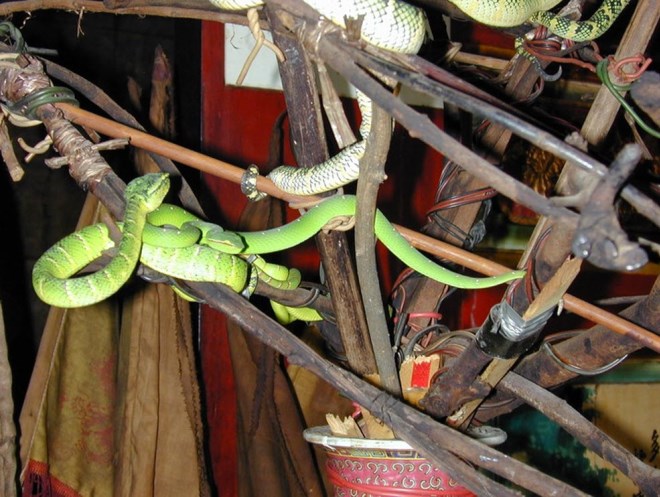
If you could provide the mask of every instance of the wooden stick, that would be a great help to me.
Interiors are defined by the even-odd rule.
[[[529,405],[541,412],[579,440],[582,444],[607,461],[611,463],[634,481],[645,495],[654,495],[660,487],[660,470],[646,464],[632,454],[624,447],[600,429],[596,427],[579,412],[562,399],[554,395],[546,389],[515,373],[509,373],[500,383],[498,389],[520,398]]]
[[[581,266],[581,259],[569,259],[561,266],[539,293],[532,303],[525,311],[522,317],[524,321],[529,321],[557,306],[564,296],[568,288],[577,276]],[[519,356],[507,358],[494,358],[480,375],[480,381],[491,388],[495,388],[499,381],[504,377],[517,361]],[[471,416],[485,399],[481,397],[464,404],[453,414],[447,420],[448,424],[455,426],[467,427]]]
[[[272,27],[273,40],[287,56],[286,60],[278,62],[290,127],[290,132],[297,163],[301,167],[313,167],[329,158],[315,72],[311,58],[301,41],[282,25],[279,11],[267,5],[265,11]],[[332,231],[327,233],[321,232],[315,236],[325,274],[325,279],[333,305],[336,324],[349,368],[358,374],[365,375],[377,374],[379,361],[373,349],[360,292],[360,286],[351,250],[345,232]]]
[[[229,163],[208,156],[138,130],[134,129],[111,120],[84,110],[78,107],[64,103],[59,103],[55,105],[62,110],[66,118],[74,124],[90,127],[102,134],[118,138],[128,138],[133,146],[165,156],[177,162],[232,182],[240,184],[244,169]],[[260,176],[257,180],[257,188],[265,193],[290,202],[307,202],[315,200],[315,197],[302,197],[285,193],[278,189],[268,178]]]

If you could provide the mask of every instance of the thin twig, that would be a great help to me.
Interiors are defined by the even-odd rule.
[[[0,122],[0,154],[4,162],[13,181],[16,182],[21,180],[25,172],[18,159],[15,153],[10,134],[5,119],[1,119]]]
[[[385,178],[384,168],[391,140],[392,126],[391,119],[387,113],[372,102],[372,122],[369,137],[362,137],[367,141],[364,155],[360,162],[360,173],[357,185],[357,196],[355,236],[356,266],[369,332],[377,362],[381,385],[387,392],[397,397],[401,396],[401,387],[384,310],[375,251],[376,240],[374,230],[375,216],[379,186]]]

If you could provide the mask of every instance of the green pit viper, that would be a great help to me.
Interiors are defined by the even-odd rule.
[[[361,34],[364,40],[383,49],[410,54],[417,52],[426,38],[427,20],[423,11],[400,0],[304,0],[307,4],[338,26],[345,28],[345,19],[364,15]],[[559,4],[563,0],[449,0],[457,7],[476,21],[495,27],[511,27],[527,23],[540,24],[556,35],[578,42],[592,40],[602,35],[612,24],[630,0],[604,0],[599,8],[588,21],[572,21],[548,11]],[[359,174],[359,162],[365,151],[364,140],[369,133],[371,122],[371,102],[363,93],[357,92],[358,102],[362,116],[360,131],[363,140],[357,142],[326,161],[311,168],[300,168],[289,166],[279,166],[267,175],[277,187],[286,192],[299,195],[311,195],[335,189],[356,180]],[[209,0],[214,5],[225,10],[241,10],[259,7],[265,3],[261,0]],[[521,40],[517,40],[517,48],[521,50]]]
[[[231,256],[259,255],[285,250],[306,241],[317,233],[333,218],[354,215],[356,202],[354,196],[336,196],[322,202],[294,221],[281,227],[257,232],[232,232],[204,221],[178,207],[165,204],[160,213],[159,208],[169,187],[169,180],[167,174],[149,174],[130,181],[125,192],[126,206],[121,238],[115,255],[105,268],[85,276],[72,276],[114,245],[104,224],[92,225],[66,237],[47,250],[37,261],[33,269],[33,285],[38,296],[48,304],[60,307],[80,307],[98,302],[115,293],[131,276],[139,260],[158,271],[181,279],[222,282],[238,292],[245,288],[248,277],[248,263],[245,259]],[[395,229],[381,212],[377,211],[374,229],[379,240],[403,262],[424,275],[454,287],[469,289],[485,288],[504,283],[524,276],[524,271],[514,271],[493,277],[477,278],[452,272],[427,258],[413,247]],[[150,213],[154,213],[154,224],[168,223],[182,228],[173,234],[147,222]],[[202,234],[180,243],[179,234],[187,231],[190,226]],[[146,236],[156,238],[143,244],[145,226],[157,232]],[[174,218],[174,212],[179,212],[184,220]],[[156,219],[156,215],[165,214],[166,219]],[[289,277],[275,276],[284,280]]]
[[[243,242],[232,232],[225,232],[222,227],[203,220],[182,208],[171,204],[162,204],[159,208],[149,214],[143,235],[144,244],[141,263],[169,276],[192,281],[207,281],[224,284],[248,297],[253,293],[258,281],[262,281],[271,286],[281,289],[295,289],[300,285],[302,278],[299,270],[281,265],[267,262],[258,254],[238,254],[238,245]],[[278,321],[282,324],[288,324],[296,320],[309,321],[318,321],[324,319],[315,309],[304,307],[290,307],[271,300],[270,304]],[[195,300],[184,291],[174,285],[174,290],[186,300]],[[212,248],[211,236],[220,237],[221,241]],[[224,250],[216,250],[221,246]]]
[[[190,227],[200,229],[201,234],[191,238],[199,238],[199,243],[225,253],[245,255],[260,255],[287,250],[304,242],[319,232],[333,219],[354,216],[356,207],[356,197],[352,195],[337,195],[324,200],[293,221],[280,227],[256,232],[242,232],[228,231],[219,226],[208,223],[197,224],[193,222]],[[468,276],[450,271],[429,259],[416,249],[398,232],[381,211],[377,209],[375,219],[374,230],[377,237],[390,251],[404,263],[424,275],[451,286],[464,289],[477,289],[495,286],[524,276],[525,271],[513,271],[503,274],[486,278]],[[181,231],[187,231],[188,223],[183,223]]]
[[[255,287],[257,278],[273,286],[284,289],[296,288],[300,284],[301,276],[298,270],[266,262],[263,258],[256,256],[246,259],[195,243],[201,227],[212,226],[215,232],[222,228],[202,221],[192,214],[176,206],[161,203],[169,187],[168,175],[147,175],[130,182],[125,191],[126,206],[124,222],[117,224],[123,235],[117,248],[106,223],[98,223],[85,227],[57,242],[40,257],[33,269],[33,285],[38,296],[48,304],[65,308],[78,307],[95,304],[114,294],[131,276],[139,258],[143,264],[165,275],[190,281],[205,281],[225,284],[235,291],[251,294]],[[312,309],[294,309],[273,302],[272,305],[280,322],[289,322],[294,319],[319,320],[321,316]],[[80,270],[100,257],[106,252],[116,248],[116,254],[105,268],[94,273],[80,277],[72,277]],[[178,230],[184,223],[188,224],[187,230]],[[190,299],[181,289],[177,291],[184,297]]]
[[[110,263],[103,269],[85,276],[72,277],[79,271],[115,247],[107,225],[99,223],[85,227],[59,241],[44,253],[35,264],[32,275],[35,291],[42,300],[50,305],[65,308],[80,307],[94,304],[114,295],[131,276],[139,259],[142,264],[170,277],[188,280],[221,283],[230,287],[233,291],[251,295],[258,279],[282,289],[296,288],[301,282],[300,271],[267,262],[258,255],[243,258],[196,243],[200,231],[204,232],[211,227],[216,233],[222,228],[202,221],[192,214],[176,206],[161,203],[169,187],[168,175],[150,174],[136,179],[127,186],[125,193],[126,206],[125,221],[117,224],[122,233],[122,238]],[[284,325],[296,320],[315,321],[323,318],[314,309],[290,307],[271,301],[276,318]],[[175,285],[175,292],[189,300],[195,300]]]
[[[33,286],[38,296],[48,304],[65,308],[87,306],[103,300],[118,291],[131,276],[139,260],[142,247],[142,234],[148,213],[156,209],[162,202],[169,189],[169,176],[163,172],[141,176],[131,181],[127,186],[124,193],[126,202],[123,231],[116,255],[103,269],[88,275],[75,278],[70,277],[98,257],[105,248],[100,239],[89,231],[77,232],[61,240],[45,252],[35,263],[32,274]]]

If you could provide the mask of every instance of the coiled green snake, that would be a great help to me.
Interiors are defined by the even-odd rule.
[[[124,194],[126,202],[123,231],[116,256],[102,269],[94,273],[76,278],[70,277],[114,245],[108,236],[105,240],[90,231],[76,232],[61,240],[45,252],[35,263],[32,274],[33,286],[38,296],[48,304],[64,308],[85,306],[99,302],[117,292],[132,275],[140,256],[142,245],[142,234],[148,213],[156,209],[162,202],[169,188],[169,176],[163,172],[141,176],[128,183]],[[90,259],[92,253],[97,255]]]
[[[354,215],[356,203],[355,196],[336,196],[322,202],[294,221],[281,227],[257,232],[231,232],[213,224],[202,221],[183,209],[166,204],[159,208],[169,186],[168,176],[164,174],[149,174],[131,181],[125,191],[126,205],[121,238],[115,255],[105,268],[86,276],[77,277],[73,275],[114,245],[104,224],[92,225],[66,237],[47,250],[34,265],[33,272],[33,285],[38,296],[48,304],[60,307],[80,307],[98,302],[115,293],[130,278],[139,260],[149,267],[174,277],[196,281],[213,281],[226,284],[236,291],[243,291],[249,276],[248,260],[233,255],[259,255],[285,250],[306,241],[325,227],[330,219]],[[414,248],[395,229],[381,212],[377,211],[374,229],[379,240],[403,262],[424,275],[454,287],[469,289],[485,288],[501,284],[524,276],[525,271],[514,271],[493,277],[479,278],[455,273],[435,263]],[[173,233],[148,224],[147,219],[153,210],[155,224],[168,223],[183,228]],[[188,227],[201,233],[181,242],[179,237],[188,236]],[[145,225],[156,231],[147,235],[150,243],[143,243]],[[284,281],[289,277],[271,274]]]
[[[364,15],[361,31],[362,39],[381,48],[403,53],[417,53],[425,38],[428,27],[424,11],[399,0],[304,0],[325,18],[345,29],[345,19]],[[609,28],[630,0],[605,0],[588,21],[573,21],[547,11],[559,4],[562,0],[449,0],[470,17],[481,23],[497,27],[513,27],[527,22],[545,26],[551,32],[564,38],[580,42],[598,38]],[[289,166],[279,166],[266,175],[280,190],[299,195],[311,195],[335,189],[356,180],[359,174],[359,163],[365,149],[364,140],[370,131],[371,103],[366,96],[358,92],[358,102],[362,116],[360,131],[363,140],[347,147],[327,161],[310,168],[300,168]],[[241,10],[263,6],[263,0],[209,0],[212,4],[226,10]],[[516,40],[517,51],[524,53],[520,40]],[[254,189],[254,183],[248,187]]]
[[[122,232],[122,238],[110,263],[103,269],[85,276],[72,277],[79,271],[116,246],[105,223],[99,223],[88,226],[62,239],[45,252],[34,265],[32,276],[33,286],[38,296],[46,303],[62,308],[80,307],[94,304],[114,295],[131,276],[139,259],[145,265],[165,275],[190,281],[205,281],[225,284],[236,292],[252,294],[257,278],[279,288],[296,288],[301,280],[299,271],[266,262],[258,256],[247,259],[197,243],[199,226],[212,226],[215,233],[222,228],[201,221],[195,216],[179,207],[161,203],[169,187],[169,180],[167,174],[151,174],[136,179],[127,186],[125,193],[126,205],[124,223],[117,223]],[[297,319],[313,321],[323,318],[312,308],[294,308],[271,302],[275,315],[283,325]],[[177,293],[191,301],[190,296],[175,286]],[[189,223],[192,229],[176,230],[185,223]],[[163,228],[166,223],[174,228]]]

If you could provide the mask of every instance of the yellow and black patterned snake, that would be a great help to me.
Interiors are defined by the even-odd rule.
[[[590,19],[583,21],[574,21],[557,15],[548,11],[558,5],[563,0],[448,0],[473,19],[481,23],[497,27],[512,27],[527,23],[542,25],[555,35],[578,42],[593,40],[601,36],[607,31],[630,0],[604,0],[600,6]]]
[[[361,34],[363,39],[381,48],[403,53],[416,53],[424,42],[427,31],[427,20],[423,11],[400,0],[304,0],[325,18],[344,28],[346,19],[364,15]],[[449,0],[473,19],[481,23],[497,27],[511,27],[527,23],[543,25],[555,35],[580,42],[596,39],[607,31],[630,0],[604,0],[599,8],[590,19],[583,21],[572,21],[548,11],[559,4],[562,0]],[[371,106],[368,98],[358,92],[358,101],[363,118],[360,131],[363,140],[349,146],[333,157],[312,168],[299,168],[288,166],[279,166],[267,175],[281,190],[298,195],[312,195],[337,188],[357,179],[359,172],[359,163],[365,148],[364,140],[370,131]],[[217,7],[227,10],[241,10],[263,6],[263,0],[209,0]]]

